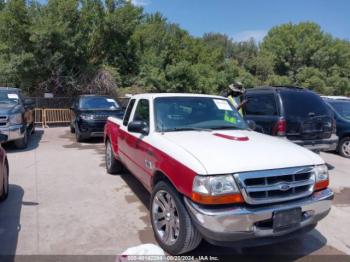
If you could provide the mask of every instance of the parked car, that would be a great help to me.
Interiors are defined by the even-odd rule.
[[[72,120],[70,124],[70,129],[72,133],[75,133],[77,142],[81,142],[92,137],[103,137],[104,126],[109,116],[113,116],[121,118],[124,114],[123,110],[116,101],[112,98],[107,96],[91,95],[82,95],[76,98],[71,108],[72,114]]]
[[[4,201],[7,197],[9,192],[9,167],[6,152],[2,147],[1,144],[2,143],[6,142],[8,138],[8,136],[0,133],[0,201]]]
[[[13,141],[16,147],[20,149],[23,149],[27,147],[30,135],[35,131],[34,116],[34,101],[28,98],[24,98],[19,88],[0,87],[0,133],[8,135],[8,142]]]
[[[265,87],[249,89],[245,92],[244,97],[248,102],[244,105],[243,110],[245,119],[255,121],[260,130],[266,134],[285,138],[297,144],[314,151],[331,151],[336,149],[338,142],[338,138],[336,134],[336,125],[332,114],[320,96],[309,90],[297,87],[274,86],[276,87]]]
[[[350,158],[350,99],[345,98],[324,98],[324,99],[334,113],[335,118],[337,127],[337,134],[339,138],[339,142],[337,147],[337,151],[342,157]]]
[[[203,238],[215,245],[252,245],[280,241],[287,238],[296,237],[314,228],[319,221],[327,215],[331,207],[332,192],[328,187],[329,181],[327,165],[317,154],[288,141],[252,131],[227,99],[219,96],[180,94],[142,94],[133,96],[129,103],[123,119],[109,117],[105,127],[106,167],[109,174],[119,173],[124,165],[151,192],[150,209],[151,222],[155,236],[160,246],[167,252],[174,255],[184,253],[196,248]]]

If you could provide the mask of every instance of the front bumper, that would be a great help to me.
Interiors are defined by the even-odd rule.
[[[306,140],[289,140],[297,144],[307,148],[313,151],[332,151],[336,150],[338,144],[338,140],[339,140],[338,136],[334,134],[332,134],[330,138],[326,139]]]
[[[24,125],[11,125],[13,126],[0,127],[0,133],[4,134],[8,136],[8,138],[7,142],[13,141],[16,140],[21,139],[25,136],[24,135],[26,128],[26,126]]]
[[[205,239],[210,242],[219,245],[230,245],[235,242],[235,245],[247,246],[265,244],[292,237],[308,231],[314,228],[319,220],[323,218],[329,213],[331,206],[331,201],[333,198],[333,192],[327,188],[327,189],[317,192],[310,196],[299,200],[265,206],[252,206],[240,205],[225,207],[210,207],[196,204],[187,198],[184,198],[184,202],[195,225]],[[269,225],[268,221],[272,222],[273,212],[294,208],[301,207],[303,214],[303,220],[299,225],[282,230],[276,231]]]
[[[103,137],[104,135],[104,128],[106,121],[90,121],[80,120],[78,123],[79,132],[85,137],[87,138],[92,137]]]

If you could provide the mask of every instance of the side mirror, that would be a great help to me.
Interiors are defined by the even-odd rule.
[[[149,133],[149,128],[147,123],[143,121],[133,121],[128,124],[128,130],[129,132],[140,133],[146,135]]]
[[[0,143],[3,143],[7,141],[8,140],[8,136],[4,134],[0,133]]]
[[[255,122],[256,121],[250,120],[246,120],[246,122],[248,126],[251,130],[256,130],[257,126]]]
[[[30,98],[25,98],[24,101],[24,105],[27,106],[34,106],[34,100]]]

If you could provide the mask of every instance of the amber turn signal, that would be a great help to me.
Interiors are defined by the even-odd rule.
[[[314,189],[314,191],[318,191],[326,188],[329,186],[329,180],[327,179],[328,180],[324,180],[317,182],[316,183]]]
[[[233,194],[214,196],[210,195],[206,195],[200,194],[196,192],[192,192],[192,200],[195,202],[202,204],[207,204],[211,205],[220,204],[227,204],[240,203],[244,203],[244,200],[241,194]]]

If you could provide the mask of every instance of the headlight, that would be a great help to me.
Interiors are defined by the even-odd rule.
[[[319,166],[315,166],[314,169],[315,174],[316,178],[316,182],[318,182],[322,181],[327,180],[329,179],[329,175],[327,166],[325,165],[317,165]]]
[[[243,199],[232,175],[220,175],[216,176],[197,176],[194,178],[192,192],[192,199],[196,202],[204,204],[221,204],[236,203],[243,202]]]
[[[94,119],[94,115],[90,114],[81,114],[80,117],[81,119],[86,120],[93,120]]]
[[[23,118],[21,113],[17,113],[19,114],[14,114],[9,116],[9,123],[12,124],[21,124],[23,122]]]
[[[329,176],[328,169],[326,165],[319,165],[314,167],[314,172],[316,181],[315,186],[315,190],[320,190],[328,187],[329,183]]]

